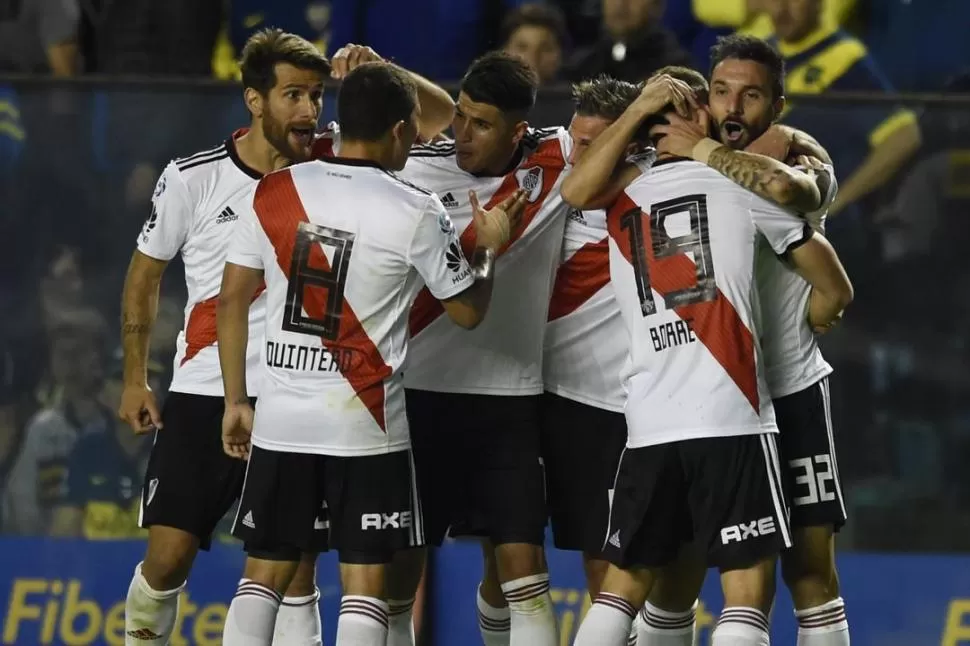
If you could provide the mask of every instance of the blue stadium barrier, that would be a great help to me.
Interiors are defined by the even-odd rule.
[[[55,644],[68,646],[123,645],[123,604],[132,571],[144,552],[142,541],[99,541],[4,538],[0,540],[0,606],[4,613],[0,643],[27,646]],[[853,646],[970,646],[970,557],[847,554],[840,557],[843,587],[852,626]],[[172,646],[215,646],[221,642],[221,628],[242,567],[243,555],[235,546],[216,546],[211,553],[200,555],[182,601],[183,614]],[[479,642],[474,597],[480,574],[480,551],[475,544],[451,543],[437,553],[433,577],[434,644],[445,646],[473,646]],[[548,558],[552,574],[553,596],[563,633],[562,646],[571,644],[586,602],[581,565],[577,555],[550,550]],[[333,644],[339,602],[335,556],[321,556],[319,582],[326,643]],[[702,595],[700,646],[709,646],[711,630],[722,602],[715,577],[709,577]],[[773,642],[782,645],[795,644],[795,628],[788,594],[781,590],[773,619]]]

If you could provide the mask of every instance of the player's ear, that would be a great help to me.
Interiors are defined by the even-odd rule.
[[[513,127],[513,140],[515,144],[518,144],[525,135],[527,133],[529,125],[527,121],[523,120],[516,123]]]
[[[263,98],[259,91],[254,88],[245,88],[244,93],[244,100],[247,107],[253,117],[261,118],[263,114]]]
[[[778,120],[781,116],[785,108],[786,104],[786,98],[783,94],[775,100],[773,104],[773,110],[774,112],[772,121]]]
[[[404,120],[400,120],[392,126],[391,132],[394,139],[398,141],[404,141],[405,131],[407,125]],[[406,146],[410,147],[410,142]]]

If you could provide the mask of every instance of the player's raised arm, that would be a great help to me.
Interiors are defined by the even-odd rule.
[[[137,434],[162,427],[157,403],[147,384],[147,368],[151,333],[157,314],[161,278],[168,263],[180,250],[188,234],[194,210],[188,191],[175,164],[170,164],[159,179],[153,195],[152,212],[141,231],[127,273],[123,289],[122,304],[121,337],[124,355],[123,364],[124,387],[118,412],[119,418],[128,423]]]
[[[395,65],[407,73],[416,87],[420,109],[419,126],[419,134],[422,141],[430,142],[451,125],[455,114],[455,103],[447,91],[431,81],[415,73]],[[385,60],[370,47],[350,43],[339,49],[331,59],[332,70],[331,75],[334,79],[342,79],[352,70],[362,63]]]
[[[597,137],[572,169],[562,185],[561,193],[564,200],[578,209],[594,209],[609,206],[632,180],[639,176],[641,171],[634,165],[621,162],[627,154],[627,146],[633,141],[645,120],[650,116],[659,112],[668,104],[673,104],[677,110],[685,113],[697,105],[694,93],[687,83],[662,73],[648,81],[640,95],[619,118]]]
[[[519,190],[488,211],[483,210],[474,191],[470,192],[469,197],[473,211],[473,219],[476,235],[476,246],[469,262],[465,259],[458,244],[453,245],[451,253],[458,253],[460,263],[459,276],[466,276],[467,287],[457,295],[441,300],[443,307],[454,323],[467,329],[473,329],[483,320],[487,312],[491,297],[495,263],[499,252],[508,242],[512,231],[519,221],[527,200],[527,192]]]

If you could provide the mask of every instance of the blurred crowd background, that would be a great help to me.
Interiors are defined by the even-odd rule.
[[[806,129],[831,151],[842,189],[828,229],[855,282],[857,298],[841,328],[825,339],[825,352],[837,370],[832,385],[839,458],[851,516],[840,547],[863,550],[970,551],[970,389],[967,332],[970,326],[970,269],[965,259],[970,233],[970,2],[959,0],[567,0],[546,3],[490,0],[0,0],[0,533],[7,535],[137,537],[137,495],[151,438],[134,436],[114,418],[122,382],[118,322],[121,283],[158,174],[169,159],[212,147],[248,121],[232,61],[251,32],[272,25],[303,35],[329,53],[349,42],[368,44],[385,57],[452,88],[469,62],[488,49],[506,48],[533,63],[544,82],[532,125],[567,125],[571,109],[568,83],[602,73],[637,82],[665,64],[688,64],[707,72],[709,47],[719,35],[741,30],[771,40],[787,59],[789,106],[781,120]],[[153,340],[152,385],[163,396],[186,299],[178,261],[167,271]],[[323,120],[336,118],[330,91]]]

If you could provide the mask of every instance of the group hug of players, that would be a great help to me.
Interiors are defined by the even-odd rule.
[[[810,135],[772,124],[783,109],[784,65],[764,42],[734,35],[714,46],[711,79],[687,68],[665,68],[638,86],[601,76],[574,87],[576,111],[568,128],[533,129],[527,122],[538,88],[535,72],[517,58],[492,52],[470,65],[456,100],[434,83],[383,60],[368,47],[348,45],[327,60],[305,39],[270,29],[251,37],[241,59],[244,98],[253,122],[216,147],[170,163],[158,183],[123,289],[125,388],[119,413],[137,432],[156,432],[143,489],[141,523],[150,530],[146,555],[135,568],[126,603],[126,645],[167,644],[175,626],[179,598],[199,549],[207,550],[216,525],[238,497],[234,530],[248,556],[223,632],[229,646],[322,644],[315,562],[319,551],[338,551],[342,591],[337,646],[412,645],[411,611],[428,547],[450,535],[482,538],[484,574],[476,599],[485,646],[559,646],[543,546],[547,523],[558,548],[582,552],[592,603],[579,630],[576,645],[690,646],[698,592],[708,567],[719,568],[726,604],[710,642],[716,646],[767,645],[777,560],[795,601],[800,646],[848,646],[848,627],[833,560],[833,534],[846,521],[834,447],[825,363],[815,338],[838,321],[853,289],[821,229],[837,188],[828,154]],[[173,381],[161,412],[145,382],[147,357],[162,273],[175,254],[182,254],[188,293],[185,327],[178,339]],[[340,79],[337,122],[318,134],[324,80]]]

